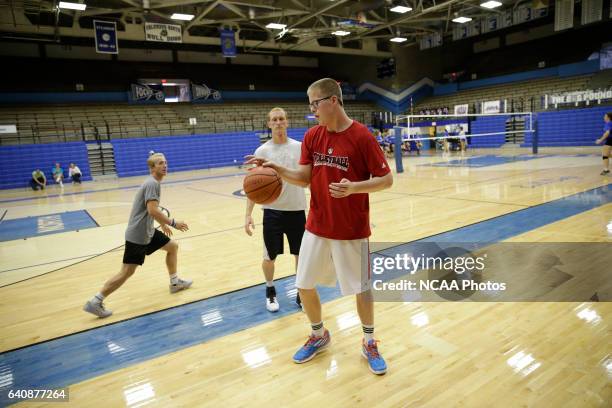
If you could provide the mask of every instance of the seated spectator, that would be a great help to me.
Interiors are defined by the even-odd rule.
[[[44,190],[46,183],[46,178],[44,174],[40,169],[36,169],[36,170],[32,172],[32,177],[30,181],[30,184],[33,190],[35,190],[35,191],[39,189]]]
[[[69,168],[69,176],[72,180],[73,183],[77,183],[81,184],[81,178],[82,174],[78,166],[77,167],[74,163],[70,163]]]
[[[63,187],[63,176],[64,178],[63,170],[60,166],[60,163],[55,163],[55,167],[53,168],[52,169],[52,174],[54,179],[56,183]]]

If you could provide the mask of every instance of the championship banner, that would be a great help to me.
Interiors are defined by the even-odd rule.
[[[146,101],[152,98],[160,102],[163,102],[165,98],[163,91],[155,90],[146,85],[140,84],[131,84],[131,95],[133,101]]]
[[[457,115],[467,115],[469,110],[469,105],[467,104],[462,104],[460,105],[455,105],[454,108],[454,114]]]
[[[223,57],[236,57],[236,53],[235,34],[233,30],[224,29],[220,31],[221,46]]]
[[[192,101],[199,100],[204,100],[211,99],[217,101],[221,100],[221,94],[219,90],[210,89],[207,85],[203,84],[200,85],[192,83],[191,85],[192,95]]]
[[[419,42],[420,50],[423,50],[435,47],[441,46],[442,44],[442,35],[439,33],[431,33],[433,34],[424,35]]]
[[[145,22],[145,39],[148,41],[167,42],[178,43],[182,43],[182,35],[181,26],[179,25],[157,23],[153,23]]]
[[[106,54],[119,54],[117,37],[116,22],[94,20],[95,44],[96,52]]]

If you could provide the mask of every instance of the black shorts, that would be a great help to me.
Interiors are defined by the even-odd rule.
[[[276,256],[284,253],[283,233],[287,236],[291,254],[298,255],[301,244],[302,237],[304,233],[306,220],[305,211],[284,211],[268,209],[264,209],[263,224],[263,235],[265,247],[269,260],[275,260]]]
[[[605,145],[610,146],[612,146],[612,135],[609,135],[605,142]]]
[[[126,241],[123,259],[123,264],[130,264],[143,265],[146,255],[150,255],[170,242],[170,238],[158,230],[156,229],[150,243],[146,245],[138,244]]]

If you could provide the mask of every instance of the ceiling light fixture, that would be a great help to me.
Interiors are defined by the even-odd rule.
[[[331,33],[332,35],[339,36],[345,36],[350,34],[350,32],[348,31],[339,30]]]
[[[273,29],[277,29],[281,30],[286,28],[288,26],[285,24],[274,23],[270,23],[266,25],[266,28]]]
[[[59,1],[59,8],[64,9],[69,9],[82,11],[86,9],[86,4],[67,2]]]
[[[453,22],[463,24],[473,20],[469,17],[460,16],[462,17],[457,17],[452,20]]]
[[[398,5],[390,9],[391,12],[400,13],[402,14],[408,12],[412,10],[412,8],[410,7],[402,6]]]
[[[492,9],[498,7],[502,5],[502,3],[498,1],[492,0],[488,1],[487,1],[480,4],[480,6],[488,9]]]
[[[179,20],[190,21],[196,16],[189,14],[173,13],[170,18],[175,20]]]
[[[398,37],[391,38],[389,41],[393,42],[400,43],[407,41],[407,38],[398,36]]]

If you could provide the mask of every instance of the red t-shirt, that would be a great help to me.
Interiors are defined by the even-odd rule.
[[[376,140],[365,126],[355,120],[347,130],[336,133],[327,131],[326,126],[315,126],[307,131],[302,144],[300,164],[312,166],[310,209],[305,229],[316,235],[327,238],[341,240],[349,240],[367,238],[371,235],[369,220],[369,199],[367,193],[353,194],[343,198],[333,198],[329,192],[329,184],[346,178],[351,181],[364,181],[374,176],[378,177],[386,175],[390,170],[383,153]]]

